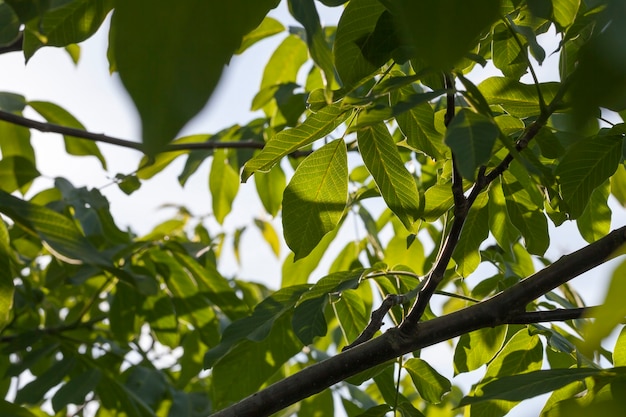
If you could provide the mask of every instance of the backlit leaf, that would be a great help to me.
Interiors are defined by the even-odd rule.
[[[282,131],[273,138],[269,140],[263,150],[245,164],[242,176],[244,182],[256,171],[266,172],[277,162],[283,157],[294,151],[311,143],[329,134],[343,122],[348,117],[349,113],[344,111],[339,104],[335,105],[330,105],[311,115],[300,125],[292,129]]]
[[[344,141],[339,139],[328,144],[316,151],[304,160],[298,167],[293,177],[285,190],[283,198],[283,227],[286,243],[294,252],[296,260],[309,254],[325,234],[336,228],[345,208],[347,198],[348,184],[347,153]]]
[[[609,189],[609,185],[607,182],[594,190],[586,207],[581,216],[576,220],[577,226],[582,236],[587,242],[591,243],[607,235],[610,231],[611,217],[612,212],[608,205]]]
[[[404,365],[418,391],[424,400],[432,404],[437,404],[441,402],[443,396],[451,390],[451,382],[440,374],[426,362],[419,358],[410,358]]]
[[[231,210],[232,204],[237,194],[239,186],[239,175],[231,165],[228,159],[228,152],[220,149],[215,151],[211,168],[209,180],[209,188],[211,192],[213,213],[217,221],[222,224],[226,216]]]
[[[254,177],[256,189],[260,199],[266,211],[272,216],[276,216],[281,207],[283,193],[286,186],[286,177],[282,168],[277,164],[272,169],[267,172],[257,172]]]
[[[384,123],[380,123],[357,131],[358,145],[366,167],[371,174],[387,205],[401,221],[407,230],[411,230],[413,222],[419,218],[420,210],[420,199],[414,179],[403,164],[396,146]]]
[[[453,254],[453,258],[456,263],[456,272],[462,277],[468,277],[477,268],[481,261],[481,257],[479,252],[479,248],[483,241],[488,237],[489,231],[489,222],[488,193],[481,193],[476,199],[469,212],[462,230],[461,236],[455,249]]]
[[[582,214],[590,199],[593,190],[609,178],[616,170],[621,157],[621,151],[623,143],[622,136],[596,136],[579,141],[570,148],[557,168],[555,173],[559,180],[564,201],[568,207],[571,218],[576,219]]]
[[[486,328],[467,333],[461,336],[455,349],[454,358],[454,367],[455,373],[462,373],[472,371],[489,362],[501,348],[506,336],[507,326],[499,326],[492,328]]]
[[[285,30],[285,27],[278,21],[272,17],[266,16],[258,27],[244,36],[241,45],[235,53],[240,54],[257,42],[261,40],[279,33]]]
[[[502,106],[510,115],[517,117],[527,117],[540,114],[540,108],[536,85],[523,84],[513,79],[502,77],[489,77],[477,86],[489,104],[494,104]],[[544,100],[548,103],[553,99],[560,84],[553,82],[539,84]]]
[[[446,129],[445,142],[452,150],[456,158],[457,167],[462,176],[470,181],[474,179],[476,169],[480,166],[486,164],[490,157],[494,143],[499,134],[498,127],[490,120],[484,116],[467,109],[462,109],[452,120]]]
[[[8,230],[4,221],[0,218],[0,331],[8,324],[10,318],[10,314],[13,304],[14,288],[14,284],[13,280],[14,276],[14,269],[12,263],[12,257]]]

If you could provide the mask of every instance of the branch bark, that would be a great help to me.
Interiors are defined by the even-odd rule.
[[[419,322],[412,328],[392,328],[382,335],[309,367],[268,387],[213,415],[215,417],[259,417],[268,416],[290,405],[317,393],[328,387],[360,372],[405,354],[461,335],[482,328],[527,321],[533,314],[524,311],[527,304],[549,291],[608,260],[617,249],[626,242],[626,225],[593,243],[560,259],[542,270],[488,300],[432,320]],[[570,311],[560,316],[554,313],[552,319],[561,320],[577,318],[581,311]],[[550,314],[536,315],[537,322],[544,321]]]

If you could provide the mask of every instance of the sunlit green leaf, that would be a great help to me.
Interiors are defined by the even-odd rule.
[[[10,318],[10,314],[13,304],[14,288],[14,284],[13,280],[14,276],[14,269],[12,263],[12,258],[8,230],[4,221],[0,218],[0,330],[4,329]]]
[[[506,336],[507,326],[499,326],[492,328],[487,328],[467,333],[461,336],[455,349],[454,358],[454,367],[455,373],[462,373],[472,371],[489,362],[501,348]]]
[[[513,79],[502,77],[489,77],[477,86],[489,104],[496,104],[501,106],[511,115],[517,117],[527,117],[540,114],[540,106],[536,85],[523,84]],[[558,83],[551,82],[538,84],[545,102],[549,103],[557,92],[559,85]]]
[[[451,382],[440,374],[426,362],[419,358],[412,358],[405,362],[404,367],[409,374],[415,386],[423,399],[433,404],[437,404],[441,402],[443,395],[450,391],[451,387]]]
[[[294,128],[283,131],[279,133],[269,141],[261,152],[245,164],[242,176],[244,182],[256,171],[261,171],[266,172],[277,162],[283,157],[294,151],[311,143],[329,134],[343,122],[348,117],[349,113],[344,111],[340,105],[330,105],[311,115],[300,125]]]
[[[23,49],[27,62],[38,49],[44,46],[65,46],[81,42],[92,36],[98,29],[114,4],[114,0],[75,0],[66,3],[61,7],[55,8],[47,11],[36,25],[27,25],[28,30],[24,30],[24,38]]]
[[[13,192],[18,190],[23,194],[28,190],[33,180],[41,175],[33,163],[33,162],[21,156],[4,156],[0,161],[0,177],[3,179],[0,188],[7,192]]]
[[[626,327],[623,327],[616,341],[614,350],[613,355],[613,362],[614,366],[626,366]]]
[[[325,234],[336,228],[345,208],[347,198],[348,184],[347,153],[344,141],[339,139],[328,144],[316,151],[304,160],[298,167],[293,177],[285,190],[283,198],[283,226],[286,243],[294,252],[296,260],[308,255],[319,242]]]
[[[560,0],[558,1],[553,1],[553,14],[555,20],[562,29],[568,28],[573,22],[575,18],[579,8],[581,1],[579,0]]]
[[[519,80],[520,77],[527,72],[528,66],[526,46],[522,44],[523,49],[517,41],[514,35],[504,22],[494,26],[492,48],[492,53],[493,63],[510,80]]]
[[[223,150],[215,150],[209,180],[209,188],[211,192],[213,213],[217,221],[222,224],[226,216],[231,210],[232,204],[237,194],[239,186],[239,175],[230,164],[228,157],[228,152]]]
[[[279,33],[285,30],[285,27],[278,21],[272,17],[266,16],[258,27],[244,36],[241,45],[235,53],[240,54],[257,42],[261,40]]]
[[[395,144],[385,125],[381,123],[362,129],[357,132],[358,143],[365,165],[372,175],[387,205],[402,222],[407,229],[411,230],[413,222],[418,219],[420,212],[420,199],[413,176],[408,172],[401,159]]]
[[[481,257],[479,252],[479,248],[483,241],[488,237],[489,231],[489,218],[488,197],[487,193],[483,193],[478,196],[468,214],[467,218],[463,227],[461,236],[453,254],[453,258],[456,263],[456,271],[462,277],[467,277],[477,268],[481,261]]]
[[[256,190],[266,211],[272,216],[276,216],[282,205],[282,198],[284,190],[286,186],[286,177],[282,168],[277,164],[272,169],[265,173],[263,172],[258,172],[254,175]]]
[[[270,246],[274,254],[278,257],[280,254],[280,241],[278,236],[271,223],[259,219],[255,219],[254,222],[261,232],[262,235],[265,240]]]

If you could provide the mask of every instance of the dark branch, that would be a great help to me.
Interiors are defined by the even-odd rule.
[[[590,308],[573,308],[571,309],[560,309],[545,311],[536,311],[520,313],[510,317],[507,321],[508,324],[531,324],[543,322],[565,321],[583,318],[585,314],[589,313]]]
[[[418,322],[412,332],[404,332],[394,327],[378,337],[309,367],[266,388],[215,414],[214,417],[259,417],[268,416],[288,406],[317,393],[349,377],[407,353],[438,343],[481,328],[496,326],[528,319],[528,313],[523,311],[527,304],[549,291],[604,262],[622,245],[626,242],[626,227],[621,227],[603,238],[565,257],[490,299],[447,315],[423,322]],[[535,317],[539,321],[543,321],[552,313],[551,321],[575,318],[579,315],[578,310],[567,311],[562,313],[543,312]]]
[[[140,143],[113,137],[102,134],[98,134],[79,129],[33,120],[8,112],[0,111],[0,119],[10,123],[38,130],[44,132],[56,133],[97,142],[110,144],[139,151],[144,152],[143,145]],[[234,149],[262,149],[265,143],[250,141],[226,142],[208,142],[202,142],[179,144],[170,144],[164,150],[164,152],[199,150],[205,150],[225,148]]]

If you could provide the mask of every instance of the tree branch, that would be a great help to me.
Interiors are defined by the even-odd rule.
[[[423,322],[419,322],[407,331],[402,328],[392,328],[378,338],[373,339],[309,367],[270,386],[213,415],[215,417],[259,417],[268,416],[288,406],[317,393],[328,387],[349,377],[407,353],[444,341],[475,330],[528,319],[533,313],[527,313],[523,311],[527,304],[549,291],[604,262],[622,245],[626,243],[626,226],[612,232],[603,238],[569,255],[563,257],[551,265],[493,297],[482,302],[447,315]],[[535,317],[542,322],[552,312],[535,312]],[[566,319],[572,318],[579,313],[573,310],[567,313],[562,313]],[[557,318],[557,313],[552,313],[556,321],[564,318]]]
[[[110,144],[139,151],[145,154],[143,145],[140,143],[113,137],[102,134],[98,134],[79,129],[33,120],[8,112],[0,110],[0,120],[44,132],[56,133],[97,142]],[[226,142],[208,142],[202,142],[179,144],[171,144],[166,147],[163,152],[218,149],[222,148],[237,149],[262,149],[265,143],[250,141]]]
[[[517,314],[508,319],[507,324],[533,324],[543,322],[550,322],[572,320],[581,318],[590,311],[592,307],[582,307],[584,308],[559,309],[544,311],[539,311],[525,312]]]

